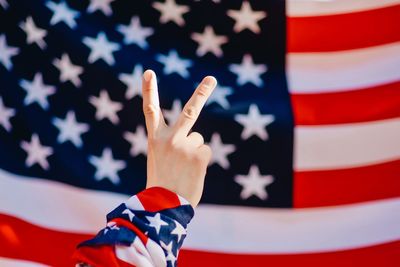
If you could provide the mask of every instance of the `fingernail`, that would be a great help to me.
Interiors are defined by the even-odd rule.
[[[143,75],[143,77],[146,82],[150,81],[153,75],[153,72],[150,70],[146,70]]]
[[[217,82],[215,78],[211,76],[208,76],[204,78],[203,83],[203,84],[211,87],[215,85]]]

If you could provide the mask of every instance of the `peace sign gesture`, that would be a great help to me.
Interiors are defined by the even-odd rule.
[[[217,83],[215,78],[211,76],[205,77],[199,85],[185,106],[176,123],[170,126],[166,124],[160,108],[156,76],[152,70],[146,70],[143,75],[142,91],[143,97],[143,110],[145,117],[148,136],[147,181],[146,188],[158,186],[172,191],[187,199],[195,208],[199,202],[202,194],[207,166],[211,158],[211,150],[209,146],[205,145],[202,135],[196,132],[190,132],[208,98],[214,89]]]

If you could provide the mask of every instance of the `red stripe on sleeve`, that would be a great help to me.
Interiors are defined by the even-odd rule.
[[[141,192],[136,195],[142,204],[145,210],[151,212],[156,212],[167,209],[179,207],[181,204],[177,195],[169,190],[159,187],[153,187],[145,190]]]

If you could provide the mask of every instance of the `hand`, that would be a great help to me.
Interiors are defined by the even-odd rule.
[[[146,70],[143,75],[142,91],[143,95],[143,110],[145,117],[148,136],[147,181],[146,188],[155,187],[162,187],[172,191],[187,199],[193,207],[197,206],[200,200],[203,190],[205,177],[207,166],[211,158],[211,150],[209,146],[205,145],[202,135],[196,132],[189,133],[208,98],[214,89],[217,83],[215,78],[211,76],[206,76],[199,85],[192,96],[186,104],[175,125],[167,126],[160,109],[156,76],[152,70]]]

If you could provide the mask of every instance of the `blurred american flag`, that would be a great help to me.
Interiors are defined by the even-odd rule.
[[[167,122],[172,123],[202,77],[209,74],[217,76],[219,85],[207,104],[194,130],[201,132],[214,150],[214,154],[206,179],[205,191],[179,260],[182,266],[400,266],[400,32],[399,28],[400,0],[272,1],[212,0],[196,1],[100,0],[80,1],[0,0],[0,266],[71,266],[70,257],[76,244],[103,227],[106,214],[129,196],[144,189],[146,173],[146,136],[141,107],[141,73],[149,67],[158,73],[161,102]]]

